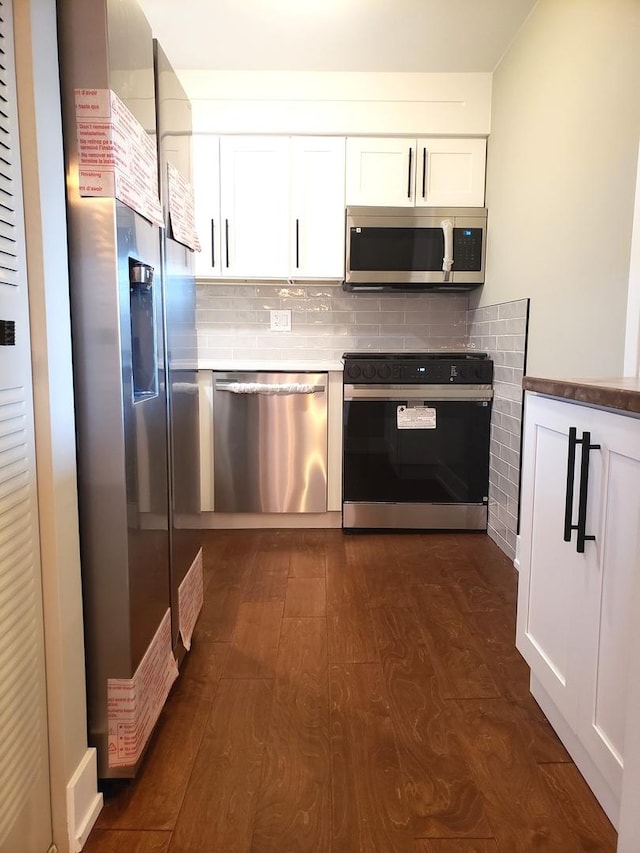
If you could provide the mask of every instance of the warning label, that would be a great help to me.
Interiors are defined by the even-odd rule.
[[[189,651],[194,628],[203,603],[203,568],[202,549],[200,549],[191,567],[184,578],[178,589],[179,611],[179,628],[184,647]]]
[[[178,674],[177,665],[172,652],[170,610],[167,610],[159,627],[132,679],[108,679],[107,687],[108,705],[108,767],[129,766],[136,764],[161,712],[170,689]]]
[[[427,407],[419,406],[412,407],[404,405],[397,406],[397,429],[435,429],[437,424],[436,409]]]
[[[196,231],[195,222],[194,194],[192,186],[172,164],[168,164],[168,200],[171,231],[173,239],[195,251],[202,251]]]
[[[106,89],[75,89],[75,105],[78,148],[78,175],[80,196],[116,198],[155,224],[163,225],[158,185],[156,140],[138,121],[113,91]]]

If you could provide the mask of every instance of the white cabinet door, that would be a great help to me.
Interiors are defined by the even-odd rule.
[[[631,605],[640,563],[640,420],[617,413],[528,394],[526,398],[522,485],[517,645],[536,677],[566,721],[617,799],[621,795],[633,615]],[[571,542],[564,541],[566,496],[569,483],[573,484],[571,524],[578,525],[583,447],[578,443],[573,474],[567,478],[569,431],[573,426],[577,438],[590,445],[584,553],[577,553],[577,531],[571,529]]]
[[[221,137],[220,144],[222,248],[222,276],[246,278],[289,278],[290,241],[289,216],[289,139],[285,137],[244,137]]]
[[[517,645],[531,669],[572,728],[577,726],[578,702],[579,697],[575,659],[577,642],[575,621],[581,605],[576,596],[576,579],[582,570],[585,555],[577,555],[574,544],[563,541],[564,528],[568,437],[572,407],[543,398],[527,395],[526,403],[522,477],[519,586],[518,591]]]
[[[600,521],[593,531],[597,538],[592,545],[594,556],[592,572],[584,581],[588,585],[586,610],[584,616],[584,699],[580,704],[578,732],[590,755],[618,797],[621,792],[633,614],[630,605],[640,564],[640,420],[607,412],[590,410],[589,418],[592,443],[600,444],[602,460],[601,503]]]
[[[486,140],[477,138],[420,138],[347,138],[346,179],[346,205],[451,207],[460,206],[484,206],[485,191]]]
[[[201,245],[201,251],[195,253],[195,275],[204,278],[220,278],[222,266],[221,243],[219,142],[218,136],[197,134],[193,136],[193,164],[196,231]]]
[[[416,206],[483,206],[485,197],[486,140],[477,138],[463,139],[418,139],[416,198]]]
[[[293,233],[290,277],[294,279],[306,278],[321,279],[326,278],[343,279],[345,267],[345,138],[327,137],[292,137],[291,142],[291,226]]]
[[[416,169],[416,139],[411,138],[353,137],[346,140],[346,204],[350,206],[359,205],[396,206],[414,206],[414,196]]]

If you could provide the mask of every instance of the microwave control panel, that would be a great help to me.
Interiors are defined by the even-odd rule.
[[[454,259],[453,268],[454,271],[465,272],[480,271],[482,262],[482,229],[478,228],[460,228],[456,227],[453,231],[453,255]]]

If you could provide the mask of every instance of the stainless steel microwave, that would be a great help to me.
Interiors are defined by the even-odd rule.
[[[344,289],[351,291],[398,291],[405,292],[422,290],[465,291],[484,283],[487,212],[485,208],[410,208],[348,207],[346,213],[346,271]]]

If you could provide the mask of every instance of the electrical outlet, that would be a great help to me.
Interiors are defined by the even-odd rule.
[[[291,310],[270,310],[270,329],[274,331],[291,331]]]

